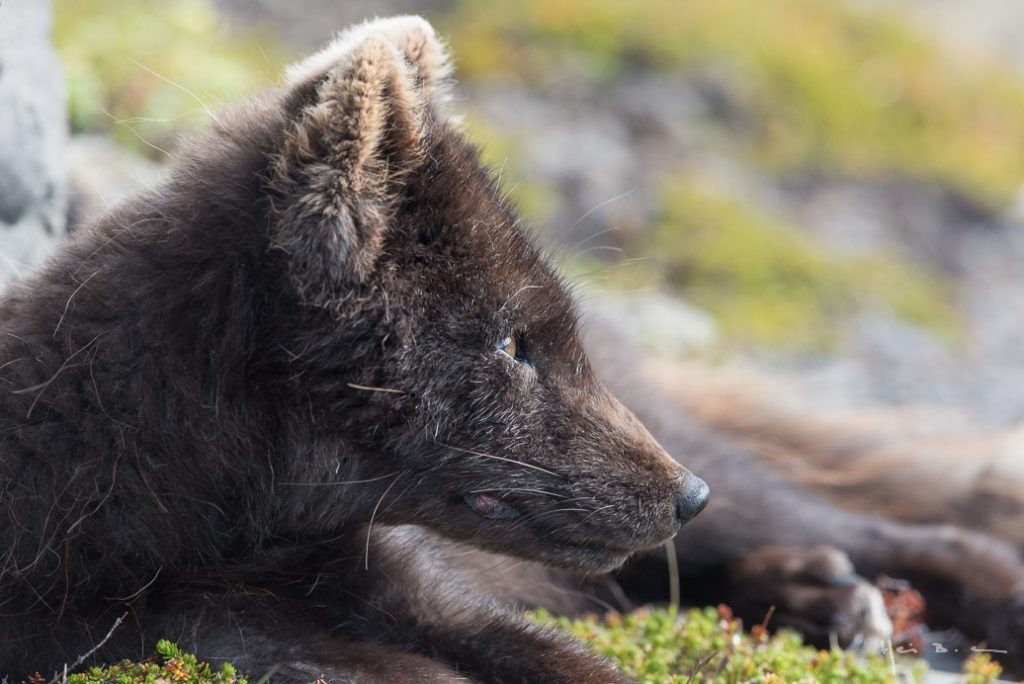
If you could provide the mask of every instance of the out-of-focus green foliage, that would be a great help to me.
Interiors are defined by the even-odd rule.
[[[74,132],[109,130],[121,143],[152,156],[164,156],[152,146],[165,147],[176,133],[202,127],[210,119],[206,106],[215,112],[225,102],[234,102],[276,79],[284,61],[280,47],[271,37],[248,34],[243,37],[228,30],[210,0],[141,0],[130,2],[106,2],[102,0],[56,0],[54,10],[54,38],[67,75],[71,121]]]
[[[524,168],[516,138],[505,133],[478,116],[470,114],[464,117],[464,126],[469,137],[479,146],[482,160],[494,173],[505,196],[513,200],[518,210],[529,220],[540,220],[549,215],[556,200],[553,189],[535,178],[529,176],[529,170]]]
[[[767,169],[817,171],[857,175],[896,173],[947,183],[991,205],[1003,205],[1016,194],[1024,175],[1024,86],[1005,69],[995,65],[955,59],[877,10],[860,11],[836,0],[717,0],[713,2],[590,0],[513,0],[497,3],[465,2],[446,22],[463,79],[510,79],[541,83],[570,63],[576,73],[609,80],[643,69],[675,72],[699,82],[713,81],[731,111],[729,133],[741,153]]]
[[[806,234],[690,177],[681,177],[665,185],[663,196],[663,216],[654,229],[630,248],[649,257],[642,265],[643,270],[660,274],[665,283],[714,315],[729,339],[802,351],[826,348],[835,340],[837,325],[866,307],[884,307],[903,319],[950,338],[957,329],[957,316],[949,304],[949,296],[939,281],[888,255],[844,256],[832,253]],[[630,275],[638,277],[636,268]]]
[[[948,183],[990,204],[1006,203],[1024,179],[1024,88],[1010,73],[989,63],[958,62],[879,11],[857,11],[836,0],[723,0],[712,2],[585,0],[509,0],[487,4],[466,0],[454,12],[433,18],[450,34],[461,77],[472,81],[508,78],[543,82],[555,66],[574,63],[578,72],[609,80],[639,69],[669,70],[699,81],[713,80],[736,112],[730,136],[745,155],[768,168],[814,170],[864,175],[893,171]],[[108,129],[114,119],[127,122],[113,129],[123,143],[144,147],[132,131],[157,144],[173,132],[201,124],[207,118],[202,105],[186,88],[212,107],[225,100],[233,101],[275,79],[285,58],[280,46],[271,36],[240,35],[228,29],[209,0],[145,0],[114,4],[99,0],[56,0],[54,36],[68,73],[73,127],[77,130]]]
[[[841,650],[823,651],[804,645],[795,633],[785,631],[769,636],[761,630],[754,636],[744,632],[739,621],[721,615],[713,608],[688,610],[681,617],[672,609],[646,610],[622,616],[613,614],[602,620],[592,617],[574,621],[554,617],[541,611],[534,615],[537,620],[568,632],[601,654],[615,660],[626,674],[646,684],[737,684],[744,682],[775,684],[798,682],[829,684],[887,684],[896,682],[889,661],[880,655],[857,656]],[[916,681],[922,681],[926,668],[922,662],[901,661],[900,668]],[[983,684],[993,681],[991,677],[977,682]]]

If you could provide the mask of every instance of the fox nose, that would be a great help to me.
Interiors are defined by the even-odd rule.
[[[676,500],[675,511],[677,521],[681,525],[687,523],[697,516],[707,505],[709,497],[709,488],[705,481],[692,474],[687,474],[684,479],[682,489]]]

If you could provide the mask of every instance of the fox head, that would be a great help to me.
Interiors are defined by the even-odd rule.
[[[704,507],[708,488],[670,457],[594,375],[579,337],[576,313],[566,288],[527,235],[475,151],[445,112],[451,63],[443,46],[425,20],[406,17],[368,22],[342,34],[320,52],[289,69],[284,87],[214,117],[209,133],[184,146],[164,183],[113,212],[73,240],[51,274],[62,283],[49,308],[36,301],[32,310],[57,312],[42,325],[72,351],[86,345],[90,363],[61,368],[58,380],[103,396],[95,415],[112,415],[132,429],[106,441],[153,465],[142,472],[139,491],[183,491],[177,502],[220,500],[235,536],[311,542],[357,537],[359,524],[415,524],[486,549],[590,571],[611,569],[637,551],[660,544]],[[69,386],[19,407],[35,416],[60,414],[49,402],[71,398]],[[172,475],[194,465],[202,474],[190,479]],[[89,271],[87,288],[74,274]]]
[[[565,286],[526,234],[474,149],[444,113],[450,62],[443,46],[425,20],[409,17],[375,21],[349,30],[317,54],[289,69],[283,105],[284,132],[268,178],[271,245],[280,252],[286,295],[294,303],[284,361],[292,378],[290,399],[308,417],[319,442],[341,441],[360,452],[359,481],[376,495],[375,518],[380,523],[418,523],[452,538],[492,550],[586,570],[612,569],[636,551],[660,544],[705,506],[708,487],[669,456],[637,420],[595,377],[579,338],[577,315]],[[303,477],[330,481],[330,457],[302,465]]]

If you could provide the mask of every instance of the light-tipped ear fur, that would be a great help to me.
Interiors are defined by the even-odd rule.
[[[442,105],[448,96],[451,71],[451,61],[446,47],[429,23],[420,16],[408,15],[366,21],[342,31],[318,52],[298,63],[289,66],[286,71],[286,82],[292,87],[310,79],[318,79],[334,66],[343,61],[345,57],[367,38],[372,36],[386,39],[394,45],[411,69],[413,80],[424,101],[435,106]]]
[[[276,225],[272,235],[273,245],[289,254],[291,276],[303,300],[321,307],[337,301],[352,284],[362,280],[373,270],[395,202],[393,197],[403,174],[421,161],[424,129],[427,117],[436,114],[436,99],[447,78],[447,56],[428,23],[416,16],[368,22],[346,31],[320,52],[288,70],[289,92],[312,94],[288,129],[274,165],[272,176]]]

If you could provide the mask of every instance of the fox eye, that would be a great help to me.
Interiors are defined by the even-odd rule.
[[[521,354],[520,346],[519,342],[515,336],[510,336],[502,339],[496,346],[497,349],[514,360],[519,361],[525,361],[524,357]]]

